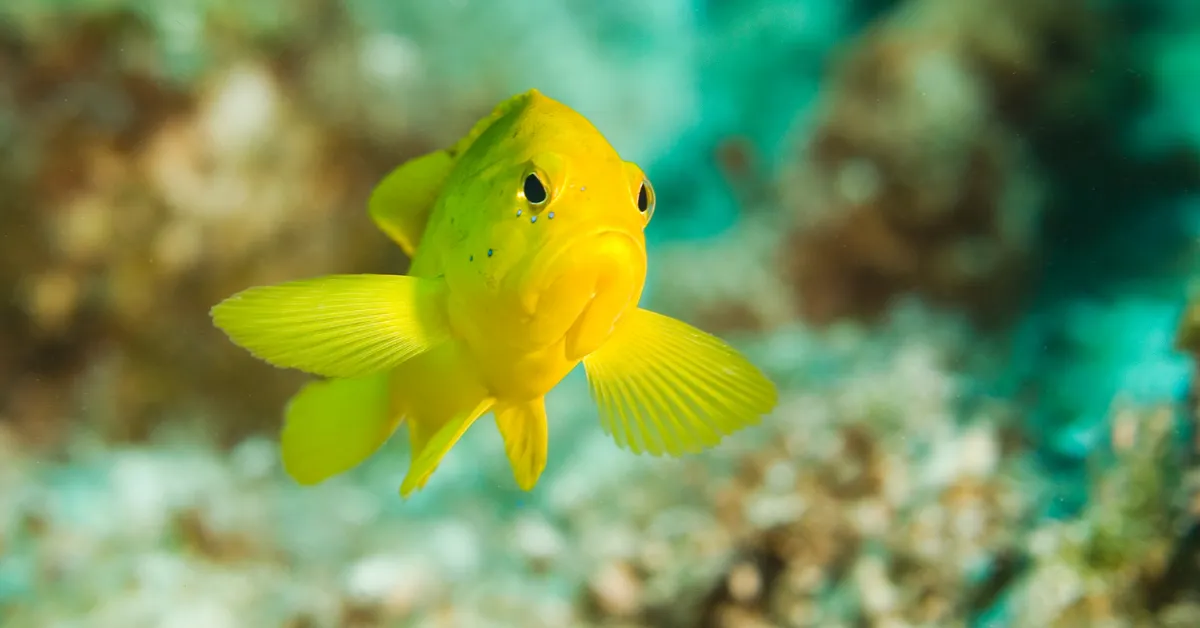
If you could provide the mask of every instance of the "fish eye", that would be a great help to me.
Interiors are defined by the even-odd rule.
[[[544,204],[548,199],[548,194],[546,186],[536,172],[528,174],[525,178],[523,185],[523,194],[525,198],[530,204],[535,206]]]
[[[648,180],[643,180],[638,193],[637,202],[637,206],[639,211],[647,215],[647,219],[653,214],[655,206],[655,200],[653,188]]]

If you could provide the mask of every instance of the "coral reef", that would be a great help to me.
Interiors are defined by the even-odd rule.
[[[1186,278],[1195,269],[1195,191],[1200,189],[1200,150],[1162,127],[1186,88],[1159,72],[1131,72],[1128,68],[1168,68],[1182,42],[1150,7],[1114,4],[915,0],[896,6],[863,34],[835,67],[812,126],[801,135],[800,149],[782,171],[777,194],[793,215],[792,234],[779,245],[784,277],[793,285],[797,313],[812,324],[827,324],[849,316],[871,321],[900,296],[912,293],[939,305],[969,312],[978,325],[1010,344],[1009,367],[979,377],[992,394],[1026,399],[1025,429],[1064,478],[1062,491],[1080,496],[1062,509],[1067,513],[1086,500],[1081,461],[1102,444],[1112,401],[1125,398],[1156,405],[1180,398],[1192,365],[1170,347],[1169,336]]]
[[[1180,626],[1200,625],[1200,453],[1195,358],[1200,352],[1200,305],[1178,316],[1199,260],[1200,138],[1195,3],[906,0],[610,3],[506,2],[71,2],[8,0],[0,4],[0,303],[0,624],[7,626],[650,626]],[[372,185],[398,161],[451,141],[500,98],[533,85],[574,104],[655,179],[661,205],[652,234],[648,305],[730,338],[765,368],[781,388],[781,408],[762,424],[697,457],[661,460],[624,453],[602,434],[582,380],[573,376],[550,398],[551,456],[537,491],[517,491],[495,430],[472,429],[446,460],[427,491],[404,503],[395,495],[408,453],[395,441],[361,467],[317,487],[300,488],[280,470],[274,436],[282,404],[304,378],[254,361],[212,329],[207,308],[245,286],[331,272],[402,272],[407,260],[369,223],[363,204]]]
[[[185,617],[206,626],[271,625],[374,625],[424,617],[422,625],[564,626],[569,625],[745,625],[750,617],[808,625],[841,622],[949,621],[959,616],[962,594],[998,548],[1011,544],[1033,494],[1014,483],[1011,454],[996,427],[998,407],[984,408],[961,427],[952,406],[960,384],[946,365],[965,343],[962,325],[937,323],[916,309],[902,314],[879,335],[848,329],[815,336],[791,328],[747,347],[791,389],[778,415],[759,432],[731,440],[728,446],[693,459],[674,461],[630,457],[603,440],[604,473],[597,473],[595,457],[577,455],[562,464],[524,507],[500,509],[488,483],[439,502],[423,514],[390,506],[377,496],[393,494],[400,471],[392,455],[314,490],[294,486],[280,473],[273,442],[253,438],[224,453],[189,429],[159,434],[149,446],[117,448],[77,435],[69,464],[46,465],[22,452],[8,431],[1,466],[4,557],[0,581],[0,615],[14,625],[37,625],[52,618],[87,618],[90,625],[159,625]],[[783,347],[810,344],[815,363],[797,363]],[[823,378],[820,356],[841,355],[837,377]],[[595,440],[594,412],[570,419],[587,422]]]
[[[593,433],[576,444],[570,458],[553,463],[546,483],[515,509],[491,485],[503,480],[482,478],[417,510],[378,498],[394,493],[402,461],[392,450],[352,473],[314,489],[297,488],[281,473],[273,441],[254,437],[222,452],[194,428],[161,433],[145,446],[115,447],[82,435],[74,438],[70,462],[53,464],[30,457],[7,430],[0,462],[0,548],[0,617],[14,626],[85,617],[90,625],[269,625],[686,626],[853,626],[963,625],[1006,607],[1017,625],[1070,626],[1152,619],[1147,606],[1171,559],[1171,542],[1193,502],[1182,501],[1183,474],[1171,414],[1132,412],[1117,418],[1117,462],[1096,467],[1097,500],[1078,521],[1039,524],[1034,506],[1048,494],[1010,430],[1014,407],[999,401],[964,414],[957,407],[967,381],[954,367],[971,348],[968,326],[909,306],[874,331],[843,326],[819,334],[784,328],[746,347],[789,389],[773,420],[705,455],[679,461],[630,457],[599,436],[592,411],[570,416]],[[1182,627],[1198,611],[1183,579],[1153,617]],[[495,474],[505,469],[473,466],[472,474]],[[800,346],[812,360],[793,359]]]
[[[918,293],[934,301],[965,307],[978,318],[1003,321],[1019,309],[1037,262],[1039,232],[1048,184],[1027,137],[1032,126],[1052,124],[1054,116],[1085,101],[1078,86],[1092,69],[1097,53],[1096,14],[1080,3],[919,0],[903,4],[861,35],[861,41],[840,61],[827,86],[815,124],[797,161],[784,170],[780,193],[797,220],[797,232],[785,243],[786,273],[796,283],[801,312],[811,322],[824,323],[846,316],[877,316],[897,294]]]
[[[403,269],[403,260],[360,215],[370,187],[389,163],[317,116],[267,62],[249,57],[213,72],[193,91],[183,91],[141,66],[147,60],[136,53],[146,36],[143,22],[129,13],[81,19],[43,36],[31,29],[5,35],[4,63],[9,69],[7,113],[26,123],[15,127],[0,167],[8,184],[2,202],[5,240],[0,286],[16,298],[5,305],[0,372],[0,414],[53,443],[57,419],[82,403],[88,425],[117,438],[142,437],[165,416],[194,405],[229,414],[226,437],[233,439],[266,417],[273,423],[279,406],[301,379],[246,359],[214,332],[206,312],[212,303],[248,285],[328,272]],[[393,156],[409,155],[423,145],[395,145]]]
[[[1168,410],[1148,413],[1124,412],[1115,417],[1113,438],[1117,462],[1098,475],[1093,499],[1077,519],[1049,524],[1031,532],[1026,543],[1033,560],[1030,570],[1013,593],[1016,622],[1024,626],[1193,625],[1200,620],[1200,592],[1180,568],[1194,559],[1195,543],[1185,531],[1197,524],[1197,513],[1185,490],[1186,458],[1176,433],[1176,417]]]

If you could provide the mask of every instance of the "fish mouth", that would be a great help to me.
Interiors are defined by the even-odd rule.
[[[521,282],[517,293],[520,306],[530,325],[530,338],[536,345],[545,346],[563,339],[565,356],[569,360],[580,359],[600,346],[610,333],[617,319],[637,299],[646,267],[645,249],[628,233],[618,230],[607,230],[566,241],[554,250],[543,252]]]

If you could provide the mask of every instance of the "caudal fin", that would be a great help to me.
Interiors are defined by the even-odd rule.
[[[310,382],[288,404],[281,439],[281,449],[284,468],[293,479],[303,485],[313,485],[356,467],[378,450],[391,437],[402,417],[394,406],[389,385],[390,373],[384,372],[361,377]]]

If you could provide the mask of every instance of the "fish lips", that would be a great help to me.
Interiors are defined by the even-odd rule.
[[[598,348],[610,333],[615,322],[626,309],[636,304],[646,274],[646,257],[644,245],[626,231],[613,229],[573,238],[552,250],[544,250],[519,280],[516,289],[519,305],[530,326],[530,340],[539,345],[547,345],[562,339],[567,360],[579,359]]]

